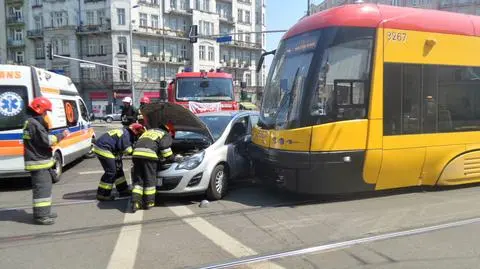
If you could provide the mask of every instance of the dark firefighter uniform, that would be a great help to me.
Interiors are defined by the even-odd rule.
[[[142,201],[145,209],[149,209],[155,205],[156,183],[157,165],[159,161],[169,160],[173,159],[173,153],[170,147],[172,143],[172,139],[168,132],[168,131],[156,128],[146,131],[138,140],[135,145],[132,156],[133,166],[133,175],[132,180],[133,184],[132,195],[132,211],[135,212],[136,210],[141,208]]]
[[[33,201],[33,215],[35,220],[42,222],[42,219],[47,219],[55,216],[51,213],[52,197],[52,176],[49,171],[55,164],[52,154],[52,146],[64,138],[64,134],[50,135],[46,127],[48,125],[42,115],[37,116],[33,116],[27,119],[24,125],[23,132],[24,154],[25,170],[30,171],[32,179]]]
[[[105,172],[101,178],[97,191],[97,200],[112,200],[111,192],[114,184],[120,196],[122,197],[130,195],[130,190],[123,171],[123,164],[121,158],[122,155],[130,155],[133,151],[132,145],[136,136],[127,127],[122,129],[117,129],[111,130],[99,137],[93,144],[93,151],[97,156]]]

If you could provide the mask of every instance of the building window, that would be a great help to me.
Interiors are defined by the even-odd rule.
[[[248,86],[252,86],[251,75],[250,73],[246,73],[245,75],[246,85]]]
[[[101,68],[101,79],[104,80],[108,80],[108,71],[107,67],[103,66],[99,67]]]
[[[23,40],[23,31],[20,29],[15,29],[14,36],[14,40],[19,41]]]
[[[92,11],[87,11],[86,14],[87,21],[87,25],[94,25],[95,23],[94,12]]]
[[[56,27],[60,27],[68,24],[67,19],[65,16],[66,14],[63,12],[54,12],[54,17],[55,25]]]
[[[69,52],[69,40],[67,39],[62,39],[62,55],[67,55],[71,54]]]
[[[210,11],[210,0],[203,0],[203,11],[208,11],[206,12]]]
[[[36,59],[40,59],[44,58],[45,53],[44,46],[43,42],[35,42],[35,55]]]
[[[170,6],[172,9],[176,9],[177,5],[177,4],[176,0],[170,0]]]
[[[100,55],[105,56],[107,54],[106,49],[104,44],[101,44],[101,40],[99,46],[99,51]]]
[[[181,56],[183,60],[186,60],[187,58],[187,47],[184,43],[182,46],[181,44]]]
[[[98,25],[104,25],[105,23],[105,10],[101,9],[102,10],[97,10],[97,20]]]
[[[15,62],[19,64],[23,64],[24,62],[24,52],[22,51],[17,51],[15,55]]]
[[[393,135],[475,131],[480,130],[480,80],[480,67],[467,67],[407,64],[385,63],[384,70],[384,135]]]
[[[35,22],[35,30],[41,30],[43,27],[42,18],[41,16],[37,16],[34,18]]]
[[[128,80],[127,71],[123,70],[120,70],[119,75],[120,73],[120,80],[122,81],[126,81]],[[127,69],[127,66],[125,65],[119,65],[120,68]]]
[[[125,9],[123,8],[118,8],[117,10],[117,14],[118,24],[121,25],[125,25],[125,20],[126,22],[125,15]]]
[[[157,15],[151,15],[151,27],[155,29],[158,29],[159,27],[159,20]]]
[[[249,11],[245,11],[245,21],[243,22],[250,24],[251,22],[250,13]]]
[[[148,25],[147,16],[148,15],[144,13],[140,13],[140,27],[147,27]]]
[[[189,5],[188,0],[180,0],[180,7],[182,10],[186,10],[187,9]]]
[[[208,60],[210,61],[214,61],[214,47],[209,46],[208,49]]]
[[[201,45],[199,47],[199,59],[201,60],[205,60],[205,46]]]
[[[246,33],[245,36],[245,42],[250,43],[251,43],[251,35],[248,33]]]
[[[237,21],[239,22],[243,22],[243,11],[244,10],[238,9],[238,16]]]
[[[119,51],[119,53],[124,54],[128,53],[127,52],[127,41],[126,37],[120,36],[122,37],[118,37]]]
[[[88,54],[89,56],[93,56],[96,55],[96,42],[93,40],[89,40],[88,45]]]
[[[52,48],[54,53],[55,54],[59,55],[60,53],[59,44],[58,40],[54,39],[56,40],[53,40],[52,44]]]

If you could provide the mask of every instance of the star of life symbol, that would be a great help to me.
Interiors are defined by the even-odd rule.
[[[19,114],[22,111],[23,107],[23,101],[21,97],[21,96],[16,93],[12,92],[6,92],[0,95],[0,114],[4,116],[15,116]]]

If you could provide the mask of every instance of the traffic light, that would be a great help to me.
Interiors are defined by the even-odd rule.
[[[48,44],[47,47],[47,57],[49,60],[53,60],[53,49],[51,44]]]
[[[190,42],[191,43],[197,43],[198,39],[197,37],[198,33],[198,25],[194,25],[190,26],[189,36]]]

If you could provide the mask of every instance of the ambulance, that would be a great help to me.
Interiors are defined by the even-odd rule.
[[[28,176],[28,172],[24,170],[22,129],[27,116],[26,110],[30,101],[39,96],[44,96],[52,102],[53,107],[52,112],[48,112],[51,120],[51,134],[57,134],[68,128],[71,134],[52,148],[56,163],[54,167],[58,176],[56,180],[60,178],[64,166],[86,155],[91,154],[91,143],[96,136],[89,120],[89,114],[86,106],[70,78],[35,67],[14,65],[0,65],[0,179]]]

